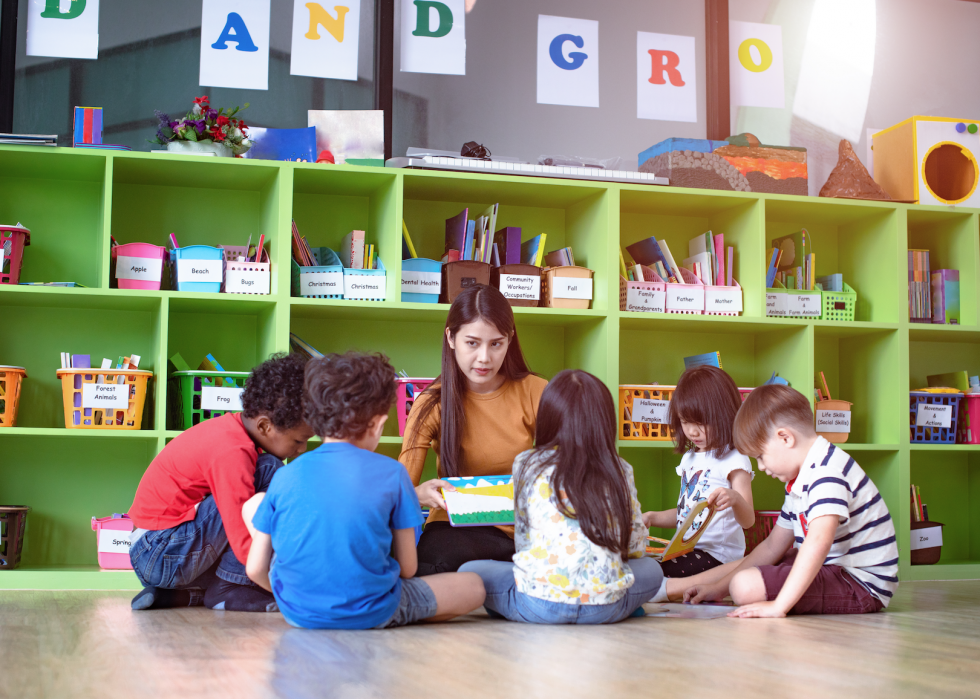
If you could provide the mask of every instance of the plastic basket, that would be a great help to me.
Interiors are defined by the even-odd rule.
[[[797,319],[819,319],[823,311],[823,292],[816,290],[803,290],[779,288],[766,288],[766,316],[774,318]],[[788,299],[789,295],[804,295],[817,297],[813,304],[818,312],[806,315],[788,310]]]
[[[69,429],[104,429],[137,430],[141,429],[148,381],[152,375],[150,371],[131,369],[59,369],[56,374],[62,383],[65,425]],[[83,408],[83,385],[100,383],[113,384],[118,382],[129,386],[129,404],[127,410],[106,408]]]
[[[958,421],[958,407],[963,394],[957,393],[938,393],[919,391],[910,391],[910,442],[915,443],[941,443],[952,444],[956,440]],[[950,427],[932,427],[916,425],[918,408],[919,404],[942,405],[952,406]]]
[[[679,270],[686,284],[667,282],[666,313],[671,314],[698,315],[704,315],[705,287],[702,281],[695,275],[684,267]]]
[[[489,285],[492,266],[487,263],[471,260],[460,260],[444,264],[442,268],[442,286],[440,298],[441,303],[453,303],[455,299],[464,289],[477,284]]]
[[[541,299],[541,268],[537,266],[523,263],[510,263],[491,269],[491,282],[494,287],[500,290],[512,307],[537,307]]]
[[[857,293],[847,284],[843,282],[843,291],[821,291],[822,303],[822,311],[820,319],[838,321],[854,321]]]
[[[587,309],[591,306],[593,295],[592,285],[595,271],[579,266],[561,266],[559,267],[550,267],[542,269],[541,296],[540,306],[552,308],[579,309]],[[569,278],[581,280],[588,280],[588,298],[569,298],[561,296],[564,292],[556,289],[556,280],[560,278]]]
[[[168,380],[169,414],[170,429],[185,430],[206,420],[220,416],[228,412],[241,412],[233,409],[223,410],[203,407],[211,389],[230,388],[239,390],[244,388],[249,372],[188,370],[172,372]]]
[[[27,516],[31,508],[24,506],[0,506],[0,570],[10,570],[20,566],[24,542],[24,537]]]
[[[755,511],[755,523],[749,528],[744,530],[745,544],[745,551],[744,555],[747,555],[765,540],[771,532],[776,523],[780,514],[780,510],[774,511]]]
[[[743,291],[737,281],[733,279],[733,286],[705,285],[705,306],[704,315],[715,316],[736,316],[741,315],[743,308]]]
[[[0,284],[18,284],[20,279],[24,247],[30,245],[30,233],[28,229],[15,226],[0,226],[0,247],[4,252],[2,262],[0,262]]]
[[[295,260],[291,258],[291,297],[339,299],[344,298],[343,267],[337,254],[331,248],[318,247],[311,249],[315,259],[319,261],[328,261],[332,264],[309,266],[300,266]],[[304,275],[310,275],[307,280],[311,286],[304,292]],[[309,293],[315,289],[325,293]]]
[[[27,376],[26,370],[22,367],[4,366],[0,365],[0,428],[7,427],[15,427],[23,378]]]
[[[114,514],[110,517],[92,518],[91,527],[96,533],[98,563],[101,569],[120,570],[133,569],[129,553],[134,524],[127,514]]]
[[[248,251],[248,246],[224,246],[222,250],[225,270],[223,283],[221,289],[223,293],[251,295],[266,295],[270,293],[271,287],[271,264],[268,253],[263,248],[260,262],[237,261],[239,257],[247,257]],[[251,283],[248,287],[244,283],[235,285],[228,283],[236,277]]]
[[[816,420],[816,411],[845,411],[850,412],[853,405],[851,402],[835,399],[828,400],[819,400],[815,402],[814,414]],[[815,433],[832,443],[847,443],[849,436],[849,432],[825,432],[818,429]]]
[[[402,272],[401,301],[405,302],[426,303],[438,303],[442,284],[442,265],[440,261],[424,258],[411,258],[402,261]],[[410,291],[416,288],[420,291]],[[428,290],[422,293],[422,289]]]
[[[163,274],[163,264],[167,256],[166,248],[146,243],[127,243],[111,248],[111,263],[114,268],[113,275],[119,289],[160,290]],[[144,260],[155,266],[159,266],[159,273],[153,275],[156,279],[141,279],[119,278],[120,274],[126,274],[127,270],[139,265]],[[119,264],[120,258],[126,258],[123,264]]]
[[[377,259],[378,268],[374,269],[343,268],[344,288],[344,300],[356,300],[382,302],[386,299],[386,269],[382,261]]]
[[[620,275],[620,310],[636,312],[665,312],[666,284],[653,270],[643,265],[644,281],[631,281]],[[631,291],[634,298],[630,301]]]
[[[174,281],[178,291],[185,291],[211,293],[220,293],[224,280],[224,265],[222,248],[203,245],[193,245],[175,249],[171,251],[171,257],[173,269],[171,277]],[[179,260],[222,261],[222,273],[220,281],[193,281],[186,279],[181,279],[179,272]]]
[[[662,423],[634,422],[632,416],[634,401],[642,399],[669,401],[676,386],[644,385],[621,385],[619,392],[619,403],[620,439],[625,440],[656,441],[670,441],[672,438],[668,424]]]
[[[428,378],[398,378],[396,381],[397,385],[396,392],[396,411],[398,422],[399,436],[404,436],[405,429],[409,412],[416,398],[433,383],[434,379]]]
[[[957,442],[963,444],[980,444],[980,394],[968,394],[963,396],[959,409],[959,413],[957,437]],[[2,419],[0,419],[0,425],[2,425]]]

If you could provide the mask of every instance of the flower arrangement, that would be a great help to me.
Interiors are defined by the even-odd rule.
[[[216,110],[209,105],[209,97],[204,96],[194,99],[194,107],[182,118],[173,121],[166,113],[155,110],[155,114],[160,122],[156,138],[148,142],[165,146],[174,141],[187,141],[222,144],[230,148],[235,156],[243,154],[251,147],[247,132],[248,126],[237,114],[249,106],[248,102],[242,108],[236,107],[226,113],[224,107]]]

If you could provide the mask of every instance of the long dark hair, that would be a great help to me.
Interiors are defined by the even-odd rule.
[[[515,492],[522,494],[531,487],[541,472],[551,466],[555,467],[551,479],[552,498],[557,508],[565,517],[577,519],[585,536],[595,544],[620,554],[625,562],[629,554],[633,513],[627,477],[616,449],[617,416],[612,397],[607,387],[593,375],[581,370],[564,370],[554,377],[544,391],[539,405],[536,427],[536,453],[545,455],[520,475],[520,482],[515,484]],[[526,513],[521,513],[523,524],[527,526]]]
[[[459,366],[455,354],[444,332],[440,375],[424,393],[433,398],[422,407],[416,423],[421,425],[438,402],[441,408],[441,424],[439,429],[440,461],[444,477],[460,476],[460,442],[465,420],[463,408],[463,398],[467,389],[465,376]],[[509,338],[508,349],[500,371],[508,380],[519,380],[531,374],[523,355],[517,336],[513,312],[509,303],[498,289],[486,285],[478,284],[465,289],[458,295],[450,308],[445,326],[454,338],[462,326],[481,320],[493,326],[502,334]],[[413,437],[413,446],[417,436],[417,432]]]
[[[675,453],[684,453],[695,447],[683,432],[682,421],[701,425],[707,429],[706,451],[713,452],[717,458],[725,457],[734,447],[733,428],[736,415],[741,407],[741,396],[733,379],[723,370],[714,366],[702,365],[686,370],[678,382],[671,399],[668,417],[675,444]]]

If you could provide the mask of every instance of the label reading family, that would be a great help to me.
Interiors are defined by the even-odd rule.
[[[177,259],[177,268],[178,280],[181,282],[200,282],[221,283],[223,280],[223,260],[207,260]]]
[[[344,276],[344,297],[350,299],[367,299],[384,300],[386,289],[386,277],[382,275],[349,274]]]
[[[270,272],[261,270],[228,270],[226,277],[226,293],[249,294],[269,294],[270,284]]]
[[[205,410],[224,411],[242,411],[241,394],[245,388],[223,387],[203,387],[201,395],[201,408]]]
[[[554,276],[552,282],[552,297],[558,299],[568,299],[591,300],[593,295],[593,279]]]
[[[665,313],[666,292],[661,290],[657,290],[645,288],[629,288],[627,291],[627,297],[625,310],[639,312],[654,312]]]
[[[920,403],[917,408],[916,427],[934,427],[947,428],[951,427],[952,411],[952,406],[948,405],[933,405]]]
[[[82,408],[94,408],[121,409],[128,409],[130,388],[129,384],[105,384],[85,383],[82,387]]]
[[[816,431],[819,433],[850,433],[851,411],[839,410],[818,410],[816,412]]]
[[[128,554],[130,551],[133,532],[117,530],[112,530],[103,528],[99,532],[97,548],[99,553],[115,553]]]
[[[437,294],[441,293],[441,273],[437,272],[431,272],[402,270],[402,293],[410,293]]]
[[[633,402],[632,417],[632,422],[637,422],[661,424],[667,424],[668,420],[669,401],[665,400],[659,400],[634,398]]]
[[[942,546],[942,526],[935,526],[911,531],[911,544],[910,549],[915,550]]]
[[[540,300],[540,275],[523,275],[501,274],[499,288],[502,294],[507,298],[523,300]],[[588,298],[591,298],[591,292]]]
[[[162,275],[163,259],[158,259],[124,256],[117,256],[116,261],[116,279],[160,282]]]
[[[344,280],[342,271],[331,271],[329,272],[304,272],[300,274],[300,295],[307,297],[318,296],[343,295]]]

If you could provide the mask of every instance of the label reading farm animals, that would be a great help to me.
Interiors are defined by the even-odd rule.
[[[342,270],[325,272],[301,272],[300,277],[300,294],[305,297],[342,295],[344,283]]]
[[[201,398],[201,407],[203,410],[222,411],[242,411],[241,395],[244,389],[231,387],[202,387]]]
[[[936,405],[920,403],[917,408],[916,427],[930,427],[947,428],[951,427],[952,413],[952,406],[948,405]]]
[[[540,300],[540,283],[541,279],[539,275],[523,275],[501,274],[499,288],[502,294],[507,298],[522,300]],[[588,297],[591,298],[591,290]]]
[[[362,299],[371,300],[384,300],[386,293],[386,275],[380,275],[355,274],[344,274],[344,295],[346,299],[358,300]]]
[[[632,412],[632,421],[637,422],[661,424],[667,424],[667,419],[670,401],[664,400],[656,400],[650,399],[634,398]]]
[[[819,433],[850,433],[851,411],[839,410],[816,410],[816,431]]]
[[[558,299],[568,299],[591,300],[593,296],[593,280],[584,278],[567,277],[555,276],[552,281],[552,297]]]
[[[224,264],[222,260],[209,260],[177,259],[177,268],[178,280],[183,283],[192,282],[200,282],[221,283],[223,280],[223,266]]]
[[[263,270],[228,270],[226,274],[226,293],[243,294],[269,294],[270,284],[270,272]]]
[[[711,286],[705,288],[705,307],[704,309],[706,313],[730,313],[734,314],[742,312],[742,293],[741,288],[736,286],[726,287]]]
[[[111,530],[103,528],[99,532],[97,548],[99,553],[112,553],[129,554],[131,546],[133,532],[129,531],[115,530]]]
[[[159,259],[124,256],[117,256],[116,261],[116,279],[160,282],[162,275],[162,268],[163,260]]]
[[[786,294],[782,293],[772,293],[766,292],[766,316],[782,317],[787,315],[787,311]]]
[[[787,315],[791,317],[816,317],[820,316],[822,310],[821,303],[821,295],[818,291],[817,293],[786,293]]]
[[[666,307],[668,311],[703,311],[705,307],[705,291],[703,286],[693,285],[670,284],[667,288],[666,295]]]
[[[911,530],[911,544],[910,549],[914,550],[938,547],[942,546],[942,527],[940,526]]]
[[[666,292],[662,290],[657,290],[645,288],[627,288],[627,294],[626,305],[624,310],[628,311],[645,312],[655,312],[664,313],[666,309]]]
[[[411,293],[432,294],[437,295],[441,293],[441,273],[437,272],[431,272],[403,270],[402,275],[402,282],[401,289],[402,293]]]
[[[85,383],[82,387],[82,408],[108,409],[115,410],[127,410],[129,403],[130,386],[126,384],[105,384]]]

